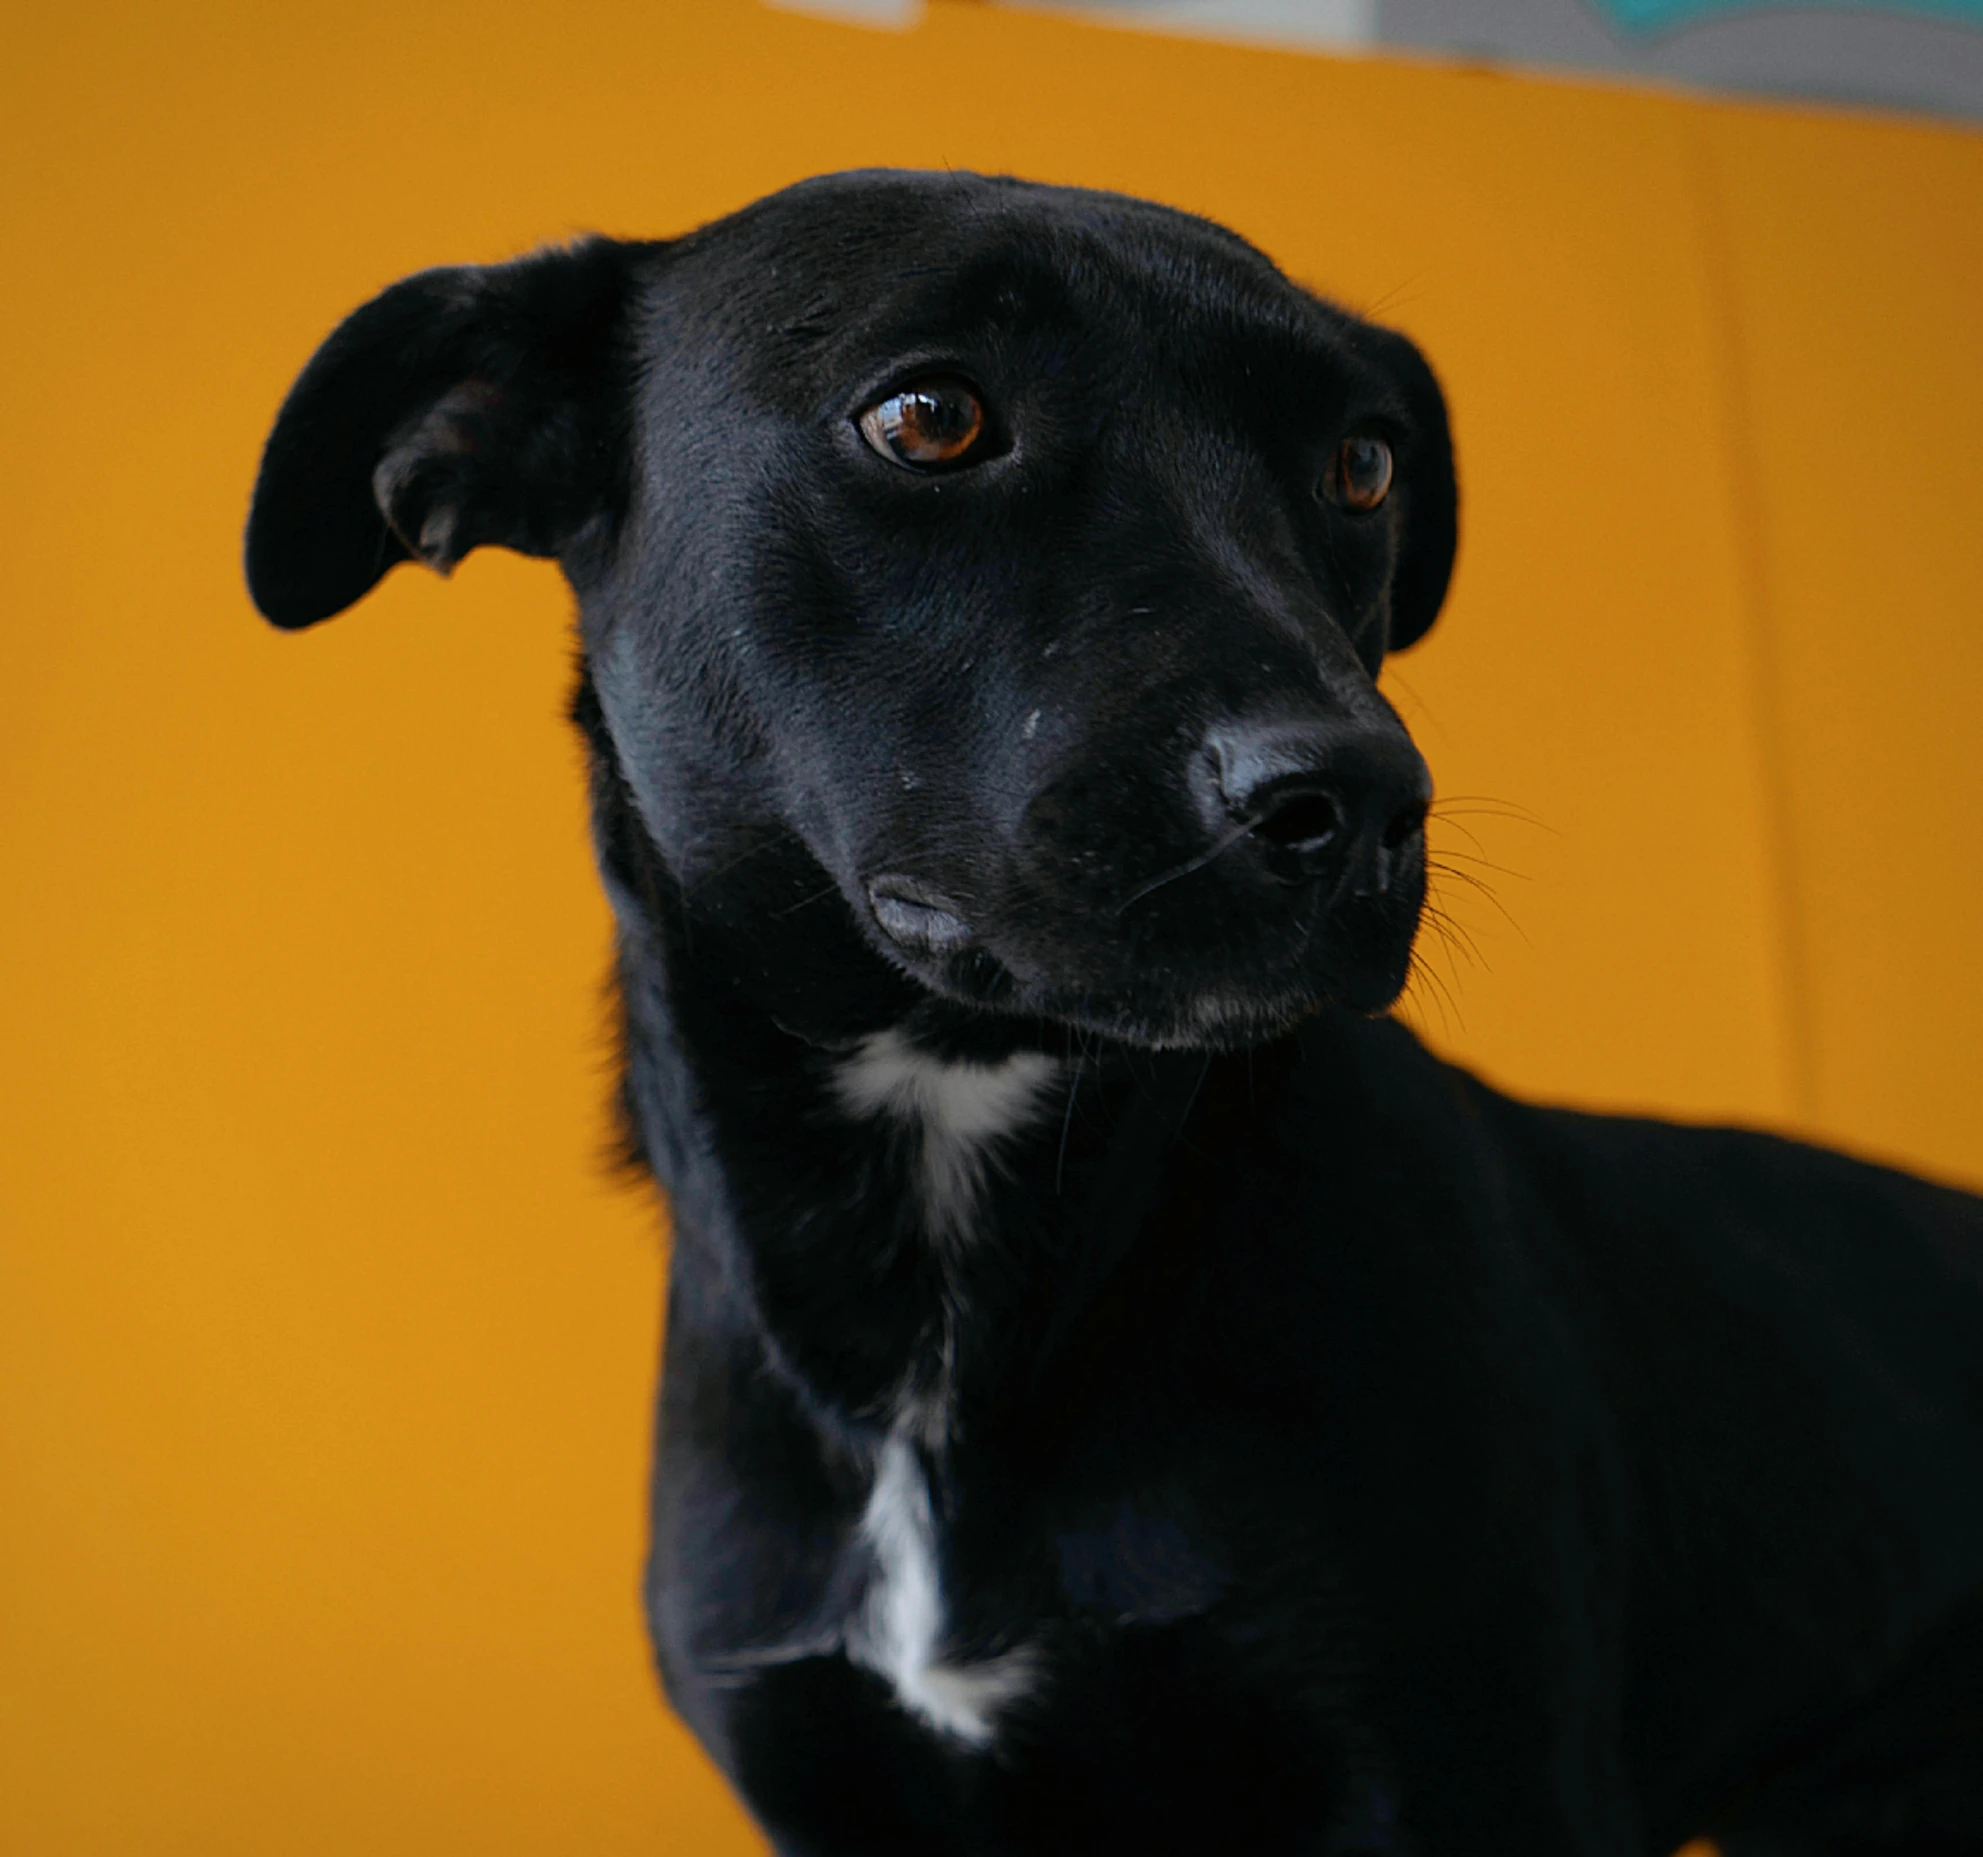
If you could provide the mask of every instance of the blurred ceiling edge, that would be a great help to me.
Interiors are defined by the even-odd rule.
[[[933,0],[937,4],[1002,4],[1063,13],[1140,30],[1326,52],[1399,51],[1547,73],[1677,85],[1702,90],[1983,121],[1983,0],[1829,0],[1823,4],[1787,4],[1782,0]],[[922,16],[924,0],[768,0],[780,9],[882,28],[907,28]]]

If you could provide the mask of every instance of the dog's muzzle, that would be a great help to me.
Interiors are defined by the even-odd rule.
[[[1118,739],[1063,764],[1026,807],[1020,832],[1001,858],[952,858],[869,876],[861,883],[871,922],[898,958],[941,993],[1162,1043],[1232,1043],[1275,1034],[1323,1003],[1381,1011],[1404,983],[1423,896],[1430,775],[1406,732],[1389,714],[1301,716],[1282,710],[1193,730],[1191,747],[1164,772],[1144,739]]]

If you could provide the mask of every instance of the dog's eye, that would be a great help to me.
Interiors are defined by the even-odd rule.
[[[1391,486],[1394,467],[1392,450],[1383,438],[1370,434],[1352,434],[1341,442],[1325,486],[1332,499],[1360,513],[1372,510],[1382,504]]]
[[[954,380],[918,382],[893,394],[861,414],[858,425],[867,442],[879,455],[915,468],[936,468],[959,462],[978,442],[986,426],[983,404],[969,388]]]

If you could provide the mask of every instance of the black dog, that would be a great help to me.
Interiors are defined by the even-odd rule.
[[[1382,1013],[1402,986],[1423,895],[1427,772],[1372,678],[1434,620],[1455,550],[1455,490],[1441,393],[1412,345],[1306,296],[1235,235],[1136,200],[978,178],[870,173],[809,182],[672,244],[605,243],[408,279],[350,317],[296,383],[267,448],[247,540],[253,596],[279,626],[324,620],[409,556],[444,570],[481,543],[558,556],[578,596],[598,854],[618,920],[629,1126],[676,1214],[649,1604],[668,1692],[786,1854],[1662,1853],[1702,1832],[1740,1853],[1983,1852],[1983,1202],[1782,1140],[1529,1108],[1439,1063]]]

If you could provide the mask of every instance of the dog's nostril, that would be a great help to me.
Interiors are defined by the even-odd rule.
[[[1327,794],[1311,792],[1291,795],[1254,823],[1251,829],[1255,834],[1281,846],[1296,848],[1318,848],[1334,837],[1341,828],[1342,816],[1337,803]]]
[[[1382,837],[1383,846],[1389,850],[1398,850],[1423,830],[1429,808],[1423,802],[1416,802],[1394,814],[1387,824]]]

